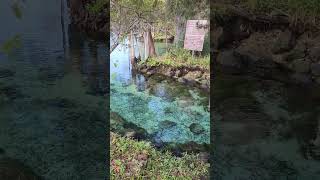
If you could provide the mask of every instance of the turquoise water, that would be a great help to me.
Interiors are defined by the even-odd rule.
[[[151,141],[167,143],[175,143],[184,144],[194,142],[198,144],[209,144],[210,140],[210,114],[208,109],[209,99],[209,95],[196,88],[186,86],[167,78],[160,76],[153,76],[148,78],[138,73],[133,71],[129,60],[128,49],[119,46],[111,55],[110,77],[111,79],[110,102],[111,111],[115,113],[125,121],[132,123],[136,126],[144,130]],[[191,128],[197,126],[197,131]],[[115,132],[120,129],[114,128]]]

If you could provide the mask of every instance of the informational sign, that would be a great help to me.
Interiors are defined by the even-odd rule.
[[[207,31],[208,25],[208,21],[206,20],[188,20],[187,23],[186,27],[186,31],[184,43],[184,48],[189,50],[198,51],[202,51],[205,35]]]

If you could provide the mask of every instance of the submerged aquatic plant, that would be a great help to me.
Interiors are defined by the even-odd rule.
[[[9,39],[2,44],[1,49],[2,52],[9,55],[10,54],[11,54],[13,50],[21,47],[21,39],[20,35],[15,35],[15,36]]]
[[[125,87],[124,88],[120,82],[113,82],[113,86],[111,86],[111,107],[110,105],[111,110],[121,115],[125,120],[133,123],[140,127],[144,128],[149,134],[156,134],[164,142],[173,142],[186,143],[192,141],[199,143],[209,143],[210,129],[210,125],[209,112],[205,111],[204,107],[200,105],[195,105],[191,104],[186,106],[179,103],[179,99],[175,100],[172,102],[166,100],[152,95],[145,92],[139,92],[134,84]],[[189,128],[192,123],[195,123],[204,128],[203,132],[199,134],[194,134]],[[171,122],[177,125],[171,127],[169,131],[162,129],[161,125],[163,121]]]
[[[17,2],[14,2],[11,6],[11,8],[17,18],[20,19],[22,18],[22,14],[21,7],[19,4],[19,2],[15,1]]]

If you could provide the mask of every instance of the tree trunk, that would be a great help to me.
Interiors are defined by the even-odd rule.
[[[156,54],[154,42],[151,32],[151,30],[150,30],[146,33],[148,33],[148,44],[149,52],[149,56],[152,57],[156,56]]]
[[[131,30],[129,38],[129,44],[130,54],[129,58],[130,56],[130,61],[132,65],[134,64],[135,56],[134,41],[133,33]]]
[[[174,45],[175,43],[176,47],[182,47],[184,39],[183,34],[184,36],[185,28],[184,26],[185,24],[183,20],[183,17],[179,16],[178,14],[175,19],[176,19],[176,24],[175,22],[176,26],[175,25],[176,34],[174,40]]]
[[[166,50],[166,54],[168,49],[168,44],[167,31],[167,27],[165,30],[165,36]]]
[[[142,55],[141,50],[141,45],[140,47],[141,44],[138,37],[136,35],[135,38],[138,50],[138,55],[137,59],[140,60],[141,60],[142,56],[140,55]]]
[[[148,29],[145,33],[144,31],[144,36],[145,52],[145,59],[149,58],[147,57],[152,57],[156,56],[155,46],[154,43],[151,32],[151,29]]]
[[[149,56],[148,41],[148,33],[146,32],[145,31],[143,35],[144,39],[144,59],[146,60]]]

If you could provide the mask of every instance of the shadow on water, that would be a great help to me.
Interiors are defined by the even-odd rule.
[[[214,132],[215,136],[214,143],[218,145],[214,148],[214,162],[220,162],[214,164],[213,173],[216,179],[294,179],[319,179],[320,175],[320,100],[319,87],[302,87],[285,84],[277,81],[258,79],[244,75],[229,75],[219,72],[215,78],[214,84],[213,105],[213,122],[215,122]]]
[[[13,11],[11,6],[13,2],[9,0],[2,0],[0,4],[0,20],[7,23],[5,28],[0,28],[0,44],[8,53],[1,51],[0,58],[0,179],[16,179],[19,174],[21,179],[36,179],[40,176],[45,179],[105,179],[106,159],[105,153],[107,151],[105,142],[108,116],[107,112],[106,91],[108,82],[107,51],[107,46],[105,42],[91,40],[84,34],[77,32],[73,26],[67,26],[66,39],[64,43],[61,28],[61,1],[25,1],[22,8]],[[19,40],[8,41],[8,37],[14,37],[19,33]],[[22,17],[17,20],[17,15]]]

